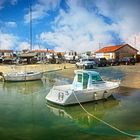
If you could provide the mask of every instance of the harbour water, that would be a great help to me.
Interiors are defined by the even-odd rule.
[[[132,140],[136,139],[136,138],[125,135],[113,129],[108,126],[85,113],[79,105],[70,106],[66,107],[62,107],[50,104],[45,99],[45,97],[54,84],[56,85],[70,83],[72,82],[72,78],[68,78],[60,74],[60,72],[56,72],[47,74],[45,80],[42,81],[26,82],[6,83],[0,82],[0,139],[3,140],[48,140],[52,139],[57,140],[61,140],[65,139],[70,140],[94,140],[92,139],[101,140]],[[97,102],[93,102],[82,104],[86,110],[100,119],[128,133],[140,135],[140,116],[139,118],[140,110],[140,89],[136,89],[121,87],[119,91],[106,101],[102,100]],[[105,72],[99,71],[106,77],[109,72]],[[117,77],[122,77],[122,72]],[[114,77],[116,76],[114,73]]]

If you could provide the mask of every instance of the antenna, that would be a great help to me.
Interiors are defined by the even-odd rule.
[[[136,43],[137,39],[136,41],[136,35],[134,38],[134,45],[135,49],[137,44]]]
[[[102,47],[102,43],[100,41],[99,43],[99,49],[103,48]]]
[[[1,39],[2,34],[1,27],[0,29],[0,48],[1,50],[2,41],[2,37]]]

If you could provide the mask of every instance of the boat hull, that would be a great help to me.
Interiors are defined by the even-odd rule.
[[[57,104],[65,106],[68,105],[76,104],[81,103],[87,102],[100,100],[102,99],[106,99],[112,95],[112,93],[113,93],[118,89],[119,85],[120,84],[116,84],[114,87],[106,89],[105,88],[103,89],[90,89],[78,90],[74,90],[70,87],[72,87],[72,85],[67,85],[67,89],[65,86],[60,86],[56,88],[55,87],[51,89],[47,96],[46,97],[47,101]],[[66,88],[65,90],[62,89]]]
[[[43,75],[43,73],[37,72],[39,73],[27,74],[17,74],[19,73],[15,74],[8,74],[4,75],[4,80],[8,82],[17,82],[28,81],[41,80],[41,79]]]

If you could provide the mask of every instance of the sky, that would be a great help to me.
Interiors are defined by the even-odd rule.
[[[127,43],[131,45],[140,51],[140,12],[140,0],[0,0],[0,49],[12,49],[16,50],[31,49],[52,49],[56,51],[61,51],[61,52],[73,50],[80,52],[95,51],[103,47],[113,45],[117,45]],[[31,47],[30,28],[31,20],[32,22],[32,45]],[[31,14],[30,11],[30,4],[31,6]],[[32,18],[29,17],[32,15]]]

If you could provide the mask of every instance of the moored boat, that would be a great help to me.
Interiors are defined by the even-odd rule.
[[[63,106],[68,105],[80,103],[86,102],[103,99],[107,99],[111,94],[115,92],[115,90],[119,87],[120,83],[120,81],[105,81],[101,78],[99,73],[94,71],[82,70],[76,70],[75,72],[75,76],[72,84],[67,85],[55,86],[53,87],[47,95],[46,97],[47,101],[49,101],[56,104],[63,105]]]
[[[35,72],[31,71],[29,72],[15,72],[11,73],[3,74],[2,75],[4,79],[4,81],[14,82],[25,81],[42,80],[41,79],[43,75],[43,73],[41,72]]]

